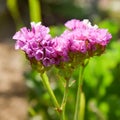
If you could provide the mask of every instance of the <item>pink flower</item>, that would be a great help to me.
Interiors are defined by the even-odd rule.
[[[38,61],[44,62],[42,61],[44,61],[44,57],[45,59],[47,54],[48,57],[48,54],[47,50],[50,46],[51,47],[50,41],[51,37],[49,33],[49,28],[42,25],[40,24],[42,23],[37,23],[37,24],[33,22],[31,24],[31,29],[27,29],[26,27],[21,28],[20,31],[16,32],[16,33],[13,37],[14,40],[15,38],[16,42],[15,49],[20,49],[24,51],[27,55],[29,58],[33,58],[37,60]],[[50,55],[49,56],[51,56],[51,54],[49,53]]]
[[[91,57],[95,55],[99,55],[103,53],[105,49],[106,46],[109,42],[112,37],[110,33],[106,30],[108,29],[101,29],[96,25],[92,26],[88,19],[87,21],[86,19],[82,21],[74,19],[71,20],[65,23],[65,25],[67,28],[60,36],[53,38],[51,38],[51,36],[49,33],[49,28],[42,25],[40,24],[42,23],[37,23],[37,24],[33,22],[31,24],[31,29],[27,29],[26,27],[21,28],[20,31],[16,32],[16,33],[13,37],[16,41],[15,49],[20,49],[24,51],[30,60],[33,59],[40,62],[43,66],[47,66],[57,65],[61,63],[67,62],[71,62],[72,65],[73,63],[73,66],[82,62],[84,62],[85,59]]]
[[[84,20],[82,21],[74,19],[72,20],[71,20],[65,23],[65,26],[69,29],[65,31],[62,35],[64,38],[69,40],[70,42],[70,50],[73,52],[79,52],[88,54],[86,53],[89,52],[93,52],[94,49],[94,53],[91,54],[93,55],[97,53],[95,52],[99,52],[98,54],[103,52],[103,49],[100,48],[102,47],[104,48],[109,42],[112,37],[110,33],[108,33],[107,29],[102,29],[98,28],[98,26],[96,25],[92,26],[90,22],[88,21],[90,20]],[[98,47],[99,46],[101,47]]]

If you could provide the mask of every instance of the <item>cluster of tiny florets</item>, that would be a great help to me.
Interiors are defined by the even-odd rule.
[[[58,65],[61,63],[65,63],[70,62],[72,63],[75,59],[79,59],[75,61],[83,62],[86,58],[87,58],[91,57],[95,55],[99,55],[103,53],[105,49],[106,46],[109,42],[112,37],[110,33],[106,30],[108,29],[101,29],[96,25],[92,26],[90,22],[87,20],[80,21],[80,20],[73,19],[65,23],[66,29],[61,35],[54,38],[53,39],[49,33],[49,28],[44,26],[39,23],[35,24],[33,21],[31,24],[31,29],[27,29],[26,27],[21,28],[20,31],[16,32],[16,34],[12,38],[17,40],[16,43],[15,47],[16,49],[20,49],[24,51],[29,59],[30,60],[34,59],[34,60],[39,62],[44,66],[46,67],[54,65]],[[78,64],[80,63],[75,63]]]

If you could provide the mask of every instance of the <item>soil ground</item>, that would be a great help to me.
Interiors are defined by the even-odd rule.
[[[14,50],[14,44],[6,43],[0,43],[0,120],[26,120],[27,118],[27,111],[28,105],[26,95],[26,88],[24,79],[23,75],[24,69],[24,65],[23,58],[19,52]]]

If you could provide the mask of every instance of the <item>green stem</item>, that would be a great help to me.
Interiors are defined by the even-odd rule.
[[[82,120],[77,116],[79,116],[80,110],[80,102],[82,90],[83,77],[83,73],[84,69],[83,66],[81,66],[79,75],[78,84],[77,94],[76,103],[75,109],[74,120]]]
[[[80,120],[84,120],[85,108],[85,96],[83,92],[81,92],[80,107],[80,109],[79,116]]]
[[[23,26],[23,24],[20,13],[18,7],[17,2],[19,1],[15,0],[7,0],[7,7],[10,13],[13,18],[16,25],[17,29]]]
[[[68,92],[69,84],[69,80],[66,80],[65,89],[63,98],[62,103],[60,108],[62,111],[62,117],[61,115],[62,118],[60,119],[65,120],[65,109],[67,100]]]
[[[39,1],[40,0],[29,0],[29,9],[30,17],[30,21],[32,21],[37,22],[42,21],[41,14],[41,5]]]
[[[49,94],[54,105],[57,111],[60,112],[58,111],[60,107],[60,106],[54,94],[52,89],[51,89],[50,85],[46,72],[45,72],[41,74],[42,81]]]

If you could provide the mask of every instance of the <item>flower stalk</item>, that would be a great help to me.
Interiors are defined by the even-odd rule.
[[[79,117],[80,110],[81,106],[80,108],[80,103],[82,91],[83,77],[84,66],[81,66],[79,74],[79,77],[77,86],[78,88],[77,89],[77,93],[76,104],[75,109],[74,120],[81,120]]]
[[[67,99],[68,93],[69,84],[69,80],[66,80],[65,89],[63,98],[62,103],[60,108],[62,111],[62,117],[61,115],[62,118],[60,119],[65,120],[65,111]]]
[[[47,74],[45,73],[47,72],[43,72],[41,75],[42,81],[44,85],[47,90],[47,91],[50,96],[53,103],[53,104],[58,112],[60,111],[58,110],[60,107],[60,106],[54,94],[52,89],[51,89],[50,85]]]
[[[79,117],[78,115],[79,119],[80,117],[80,120],[84,120],[85,108],[85,96],[83,92],[81,92],[80,107]]]

